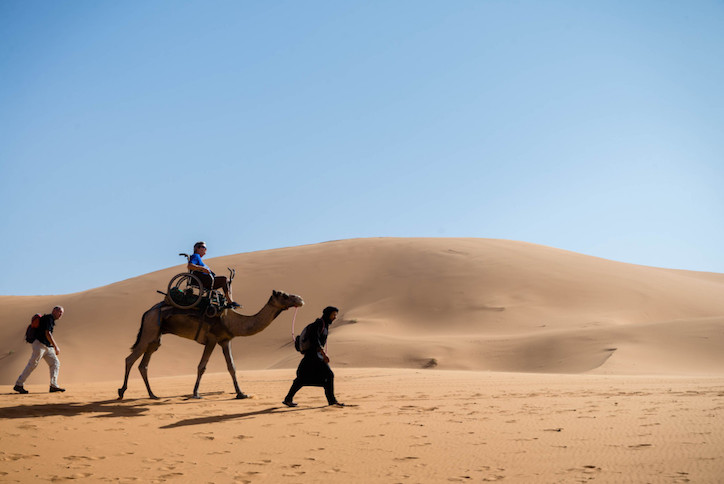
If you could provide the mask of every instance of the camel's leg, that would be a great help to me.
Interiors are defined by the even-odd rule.
[[[239,399],[244,399],[249,397],[241,391],[237,381],[235,365],[234,363],[230,345],[230,340],[220,342],[227,364],[227,368],[232,378],[235,390],[237,395],[236,398]]]
[[[197,378],[196,383],[194,387],[193,394],[193,398],[201,398],[198,392],[198,390],[202,376],[205,372],[207,363],[216,345],[216,340],[209,340],[206,344],[201,360],[198,366]]]
[[[128,382],[130,371],[133,365],[138,358],[144,353],[144,349],[138,344],[133,350],[131,354],[125,359],[125,373],[123,385],[122,387],[118,389],[119,400],[123,399],[124,394],[127,389]]]
[[[149,344],[139,366],[139,371],[141,374],[147,389],[150,398],[154,399],[158,399],[158,397],[154,395],[150,387],[148,376],[148,366],[150,359],[152,355],[160,346],[160,340],[157,340]]]
[[[161,315],[160,308],[161,304],[159,303],[144,313],[141,319],[141,326],[136,341],[133,346],[131,354],[125,359],[125,373],[123,386],[118,389],[119,400],[122,399],[127,388],[130,371],[136,360],[143,354],[148,352],[150,348],[149,344],[156,344],[151,352],[155,351],[160,344],[160,331]],[[148,359],[144,357],[146,367],[148,363]]]

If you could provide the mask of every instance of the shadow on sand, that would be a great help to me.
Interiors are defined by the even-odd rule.
[[[172,405],[187,405],[202,404],[204,400],[195,399],[188,395],[177,395],[179,396],[166,397],[156,400],[145,398],[119,400],[115,399],[84,403],[74,402],[26,404],[20,404],[13,406],[0,407],[0,419],[15,419],[54,416],[66,416],[70,417],[88,414],[96,418],[119,418],[143,416],[153,407]],[[189,426],[223,422],[228,420],[247,419],[262,415],[325,409],[327,405],[317,407],[291,408],[277,406],[255,411],[203,417],[187,419],[159,427],[161,429],[170,429]],[[225,392],[211,392],[201,394],[205,396],[221,394]],[[14,394],[20,399],[28,397],[24,396]]]
[[[29,418],[51,416],[76,416],[86,414],[97,414],[93,417],[131,417],[140,416],[148,412],[150,408],[158,406],[198,404],[203,402],[203,399],[194,399],[189,395],[176,395],[178,396],[163,397],[156,400],[147,398],[127,399],[120,400],[116,399],[84,403],[78,402],[64,402],[54,403],[20,404],[13,406],[6,406],[0,407],[0,419]],[[17,397],[19,400],[32,398],[32,394],[28,396],[13,393],[5,395]],[[225,392],[210,392],[201,394],[205,396],[221,394]]]
[[[278,407],[272,407],[262,410],[250,412],[211,416],[181,420],[175,423],[158,427],[161,429],[169,429],[194,425],[201,425],[213,423],[218,423],[230,420],[242,419],[246,419],[260,415],[267,415],[277,413],[284,413],[315,410],[326,408],[326,404],[325,406],[315,407],[296,408]]]
[[[86,414],[98,414],[94,417],[128,417],[139,416],[149,410],[149,401],[142,404],[120,404],[118,400],[106,400],[97,402],[83,403],[73,402],[63,403],[23,404],[0,408],[0,418],[4,419],[21,418],[27,418],[51,416],[76,416]]]

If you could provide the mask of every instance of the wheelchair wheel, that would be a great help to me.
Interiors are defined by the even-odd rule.
[[[209,318],[215,318],[218,314],[219,312],[216,306],[212,305],[210,305],[206,307],[205,311],[205,315]]]
[[[191,273],[180,273],[173,277],[169,283],[168,287],[167,298],[172,305],[180,309],[190,309],[196,307],[202,299],[205,291],[200,279]]]

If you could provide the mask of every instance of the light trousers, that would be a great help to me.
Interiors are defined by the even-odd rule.
[[[49,366],[50,374],[50,386],[57,387],[57,379],[59,372],[60,362],[55,352],[55,348],[46,346],[38,340],[35,340],[32,344],[33,352],[25,368],[17,380],[16,385],[22,386],[29,376],[37,367],[41,359],[45,359]]]

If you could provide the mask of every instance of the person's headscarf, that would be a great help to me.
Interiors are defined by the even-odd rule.
[[[334,312],[339,312],[338,308],[331,306],[327,306],[323,311],[322,318],[327,324],[331,323],[329,316]]]

